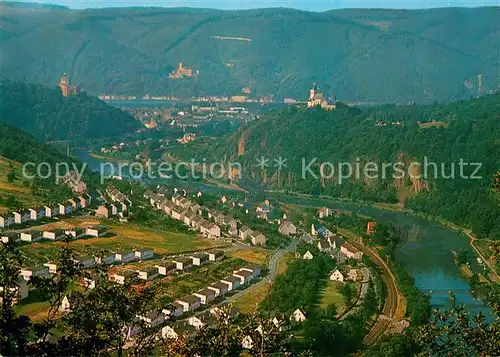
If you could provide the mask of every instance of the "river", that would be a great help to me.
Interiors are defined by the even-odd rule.
[[[408,213],[391,211],[369,206],[362,206],[310,198],[301,198],[294,196],[279,195],[275,197],[284,203],[317,207],[326,206],[330,208],[346,210],[360,213],[372,217],[376,220],[389,222],[395,225],[401,233],[402,238],[395,251],[394,258],[400,264],[414,277],[416,286],[420,290],[430,295],[432,308],[452,308],[452,303],[449,298],[448,291],[454,291],[456,298],[456,304],[465,305],[469,311],[475,314],[481,311],[487,316],[492,316],[489,308],[479,299],[474,298],[469,291],[470,287],[468,283],[460,274],[453,260],[452,250],[464,249],[468,251],[471,267],[475,271],[480,271],[481,267],[477,263],[476,254],[469,244],[468,239],[465,235],[439,224]],[[91,170],[100,171],[100,161],[81,151],[73,153],[80,161],[86,162]],[[199,182],[179,182],[179,186],[188,185],[194,186],[200,189],[215,192],[228,191],[204,185]],[[156,180],[148,183],[160,183],[165,180]]]

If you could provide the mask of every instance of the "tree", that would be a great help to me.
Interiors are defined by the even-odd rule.
[[[8,183],[13,183],[16,178],[16,174],[14,170],[12,170],[8,173],[7,177]]]
[[[469,258],[469,254],[467,250],[463,249],[459,249],[461,250],[457,253],[457,264],[460,265],[467,264]]]
[[[437,310],[434,311],[430,322],[419,327],[414,337],[422,349],[423,355],[430,356],[496,356],[500,355],[500,346],[498,343],[498,338],[500,331],[500,322],[497,311],[496,319],[491,323],[487,323],[484,315],[481,312],[472,318],[462,305],[451,310],[444,312]]]

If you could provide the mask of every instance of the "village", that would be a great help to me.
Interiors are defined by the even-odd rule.
[[[171,295],[184,290],[174,288],[167,294],[172,301],[159,310],[152,310],[136,318],[146,322],[148,327],[157,330],[160,338],[177,338],[181,333],[194,335],[198,329],[212,322],[220,306],[241,296],[245,298],[244,292],[248,287],[272,281],[277,269],[272,262],[275,256],[279,260],[286,254],[291,254],[292,259],[311,260],[318,254],[327,254],[337,264],[329,274],[329,281],[336,284],[354,284],[356,301],[350,310],[344,307],[339,311],[338,317],[347,316],[361,306],[371,278],[370,272],[362,263],[363,253],[320,223],[335,212],[324,207],[317,210],[317,223],[311,225],[309,233],[289,219],[286,211],[276,210],[280,203],[267,200],[254,204],[238,197],[231,198],[225,195],[208,199],[209,194],[198,190],[190,193],[185,189],[158,187],[143,192],[140,201],[149,205],[149,209],[183,225],[199,239],[211,244],[201,249],[182,250],[170,253],[150,246],[137,244],[139,240],[131,247],[114,251],[109,249],[75,258],[74,263],[89,274],[78,282],[79,288],[90,289],[101,283],[102,277],[92,272],[98,267],[105,267],[107,281],[122,285],[133,282],[137,284],[180,284],[185,279],[193,279],[200,269],[211,269],[209,274],[196,278],[196,288],[186,295]],[[20,241],[26,249],[33,245],[56,244],[61,241],[82,242],[93,240],[91,246],[115,237],[115,223],[125,227],[130,226],[129,219],[134,219],[135,199],[109,184],[101,191],[88,192],[86,184],[75,177],[74,173],[69,173],[62,182],[74,191],[76,196],[66,202],[7,213],[0,214],[1,242]],[[56,274],[61,267],[46,258],[36,258],[32,265],[22,268],[16,292],[18,305],[33,293],[29,287],[29,279]],[[231,255],[234,250],[256,250],[274,256],[258,264],[234,259]],[[298,306],[290,318],[294,324],[303,322],[309,313]],[[61,314],[71,313],[71,292],[69,291],[59,309]],[[226,276],[218,280],[210,277],[215,273],[227,272]],[[127,336],[132,340],[139,331],[132,327]],[[252,340],[248,335],[242,345],[251,348]],[[342,286],[336,285],[333,292],[338,295]],[[206,204],[197,203],[207,197]],[[233,308],[235,316],[239,312]],[[103,221],[114,228],[106,226]]]

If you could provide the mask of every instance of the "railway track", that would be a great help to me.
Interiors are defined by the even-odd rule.
[[[360,250],[379,266],[383,271],[382,278],[387,288],[387,297],[381,314],[369,332],[365,337],[363,341],[365,345],[373,345],[386,331],[390,327],[392,319],[393,319],[398,306],[398,297],[396,280],[385,262],[376,254],[369,249],[357,243],[351,241],[350,243]]]

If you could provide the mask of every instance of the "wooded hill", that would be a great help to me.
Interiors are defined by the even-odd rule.
[[[362,110],[340,104],[338,110],[329,112],[318,109],[308,110],[303,107],[291,107],[242,126],[236,133],[226,139],[212,141],[211,145],[199,146],[196,142],[183,148],[179,155],[242,163],[244,175],[273,189],[297,191],[314,194],[323,194],[362,200],[392,202],[403,202],[408,207],[471,227],[478,235],[500,238],[500,194],[493,187],[494,177],[500,166],[500,93],[478,99],[455,102],[446,105],[410,106],[389,106]],[[353,176],[339,184],[338,162],[352,164]],[[402,179],[391,165],[383,179],[382,163],[404,163],[405,175]],[[378,164],[378,178],[370,179],[363,174],[363,168],[369,161]],[[471,165],[463,167],[463,175],[466,179],[460,177],[460,159],[467,163],[482,163],[480,169],[474,174],[482,179],[473,179],[471,175],[476,167]],[[325,180],[320,177],[320,163],[329,162],[334,165],[335,173],[331,176],[331,167],[324,167]],[[418,174],[424,175],[425,156],[427,161],[437,163],[437,173],[433,165],[428,166],[426,178],[417,178]],[[281,157],[287,159],[286,164],[278,174],[275,160]],[[261,155],[270,160],[264,170],[256,166]],[[412,162],[419,162],[423,166],[412,171],[413,178],[409,177],[408,171]],[[318,178],[303,170],[314,158],[318,158],[310,168]],[[359,179],[356,174],[357,162],[360,166]],[[456,174],[454,178],[447,178],[452,171]],[[306,172],[306,180],[301,177],[301,172]],[[346,167],[342,173],[347,174]]]
[[[1,2],[0,45],[3,50],[0,77],[55,86],[63,73],[67,72],[72,82],[92,93],[199,96],[204,95],[235,95],[248,85],[256,95],[274,94],[276,100],[288,97],[305,100],[314,80],[329,97],[347,101],[364,101],[382,103],[395,103],[447,101],[465,98],[478,92],[477,74],[482,74],[482,92],[497,89],[500,82],[498,49],[500,45],[500,7],[430,9],[426,10],[348,9],[317,13],[288,9],[263,9],[239,11],[224,11],[204,9],[120,8],[78,10],[21,3]],[[179,62],[201,73],[198,78],[168,79],[169,73],[176,69]]]
[[[82,93],[73,97],[63,97],[58,87],[50,88],[39,85],[3,80],[0,84],[0,121],[17,127],[43,141],[59,140],[94,139],[113,137],[118,137],[134,133],[139,127],[140,123],[134,119],[131,115],[100,100]]]

